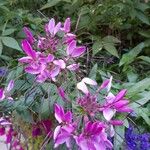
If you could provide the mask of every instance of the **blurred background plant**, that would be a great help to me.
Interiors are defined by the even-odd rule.
[[[150,100],[150,42],[150,4],[149,0],[0,0],[0,73],[1,83],[4,84],[5,82],[15,78],[17,83],[14,91],[20,88],[22,93],[29,88],[28,92],[33,83],[31,75],[24,75],[22,66],[18,66],[18,62],[17,59],[22,55],[22,51],[20,47],[20,41],[25,36],[22,31],[23,26],[29,27],[34,34],[40,32],[43,24],[53,17],[57,20],[64,21],[66,17],[70,17],[72,22],[72,27],[77,35],[78,42],[86,44],[88,48],[87,53],[81,61],[82,67],[81,67],[86,75],[94,79],[101,81],[111,75],[114,75],[114,89],[117,90],[124,88],[128,88],[128,98],[131,99],[131,106],[134,108],[135,112],[126,118],[126,127],[130,127],[128,121],[135,123],[135,128],[139,129],[141,133],[150,132],[150,114],[149,110],[150,106],[149,100]],[[32,118],[30,113],[34,109],[35,113],[39,104],[33,103],[32,100],[34,96],[39,99],[42,97],[35,95],[40,92],[37,90],[26,99],[26,98],[16,102],[14,107],[18,108],[18,115],[22,109],[27,111],[19,115],[25,115],[25,121],[30,122]],[[123,136],[126,128],[116,129],[118,136],[116,137],[115,150],[119,149],[124,141]],[[44,111],[48,111],[47,104],[47,100],[42,106]],[[10,104],[0,104],[0,107],[6,108],[10,108]],[[47,89],[48,85],[42,85],[42,91]],[[26,103],[25,108],[22,108],[22,103]]]

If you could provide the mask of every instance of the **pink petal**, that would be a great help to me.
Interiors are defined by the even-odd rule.
[[[31,31],[26,27],[24,27],[23,30],[26,35],[27,39],[31,45],[32,44],[33,44],[35,40],[35,38],[33,36]]]
[[[55,20],[53,18],[49,21],[48,25],[48,29],[51,34],[53,34],[55,25]]]
[[[27,57],[23,57],[18,60],[20,63],[30,63],[33,59],[29,56],[25,56]]]
[[[123,99],[123,98],[125,95],[127,91],[128,90],[124,89],[122,90],[116,95],[115,100],[116,101]]]
[[[110,137],[113,137],[115,134],[114,128],[111,124],[110,126]]]
[[[64,119],[65,121],[71,123],[72,119],[72,113],[69,111],[65,114]]]
[[[58,122],[60,123],[64,120],[62,120],[64,116],[64,111],[62,107],[56,104],[55,105],[55,109],[54,107],[55,111],[55,117]]]
[[[123,125],[124,122],[120,120],[112,120],[109,122],[113,125],[119,126]]]
[[[76,48],[75,48],[71,54],[72,57],[78,57],[83,54],[86,50],[86,47],[85,46],[81,46]]]
[[[105,108],[103,111],[103,115],[106,120],[109,121],[111,120],[115,113],[115,111],[113,109],[109,108]]]
[[[79,68],[79,64],[73,64],[68,66],[67,65],[67,69],[71,70],[69,71],[74,71],[78,69]]]
[[[55,26],[54,31],[54,35],[59,31],[61,26],[61,22],[60,22]]]
[[[61,87],[59,87],[57,88],[59,96],[64,100],[66,99],[66,96],[63,88]]]
[[[54,55],[50,54],[49,54],[46,59],[46,62],[52,62],[54,59]]]
[[[106,88],[109,82],[109,80],[105,80],[100,87],[100,89],[102,89]]]
[[[34,60],[36,57],[36,53],[32,48],[28,41],[27,40],[23,40],[22,43],[22,47],[25,52],[28,56],[31,56]]]
[[[13,89],[14,85],[14,80],[10,80],[10,83],[9,81],[8,85],[6,89],[8,93],[9,92]]]
[[[64,26],[64,30],[66,33],[70,32],[70,28],[71,24],[70,18],[67,18],[65,21]]]
[[[55,141],[60,132],[61,128],[61,126],[57,126],[54,131],[53,138]]]
[[[46,81],[48,77],[43,75],[44,74],[40,74],[36,77],[36,81],[40,83],[42,83]]]
[[[1,87],[0,92],[0,100],[3,100],[5,97],[4,91]]]
[[[133,112],[133,109],[129,108],[131,107],[125,106],[124,107],[118,108],[117,111],[120,112],[129,112],[127,113]]]
[[[41,69],[35,69],[31,67],[26,67],[25,70],[25,72],[27,72],[31,74],[39,74],[41,71]]]
[[[83,92],[85,94],[89,94],[88,88],[87,87],[85,83],[81,81],[82,82],[77,83],[77,88]]]
[[[54,60],[53,62],[54,64],[59,66],[61,69],[65,69],[66,65],[67,64],[63,61],[65,60],[60,59],[58,60]]]
[[[60,72],[60,67],[55,67],[50,73],[50,78],[53,78],[57,76]]]
[[[54,148],[58,147],[59,145],[65,143],[70,137],[69,138],[70,135],[66,132],[67,133],[63,133],[58,135],[56,141],[55,139],[55,143]]]
[[[70,43],[69,44],[67,48],[67,52],[66,50],[67,55],[71,55],[73,51],[76,47],[76,41],[74,40]]]
[[[97,85],[97,82],[89,78],[86,77],[82,79],[82,83],[83,82],[90,85]]]
[[[127,100],[119,100],[118,102],[114,102],[114,104],[115,108],[119,108],[124,106],[128,104],[130,102]]]

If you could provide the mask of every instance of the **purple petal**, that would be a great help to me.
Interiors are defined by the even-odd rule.
[[[68,56],[72,54],[72,53],[76,47],[76,41],[74,40],[70,43],[69,44],[67,47],[67,51],[66,52]]]
[[[31,31],[26,27],[24,27],[23,30],[26,35],[27,39],[31,45],[32,44],[33,44],[35,40],[35,38],[33,36]]]
[[[53,138],[55,141],[56,139],[59,134],[61,130],[61,126],[57,126],[54,131]]]
[[[62,107],[56,104],[55,105],[55,109],[54,107],[55,111],[55,117],[58,122],[60,123],[64,120],[62,120],[64,116],[64,111]]]
[[[109,121],[110,121],[113,116],[114,116],[115,112],[113,109],[109,108],[105,108],[103,111],[103,115],[106,120]]]
[[[70,28],[71,24],[70,18],[67,18],[65,21],[64,26],[64,30],[66,33],[70,32]]]
[[[54,148],[58,147],[59,145],[65,143],[70,137],[70,135],[66,132],[59,134],[56,139],[55,142]]]
[[[51,70],[50,74],[50,78],[55,78],[60,72],[60,67],[56,67],[52,70]]]
[[[54,31],[54,35],[59,31],[61,26],[61,22],[60,22],[55,26]]]
[[[81,46],[76,48],[75,48],[71,54],[72,57],[78,57],[83,54],[86,50],[86,47],[85,46]]]
[[[123,98],[125,95],[127,91],[128,90],[124,89],[122,90],[116,95],[115,100],[116,101],[123,99]]]
[[[54,59],[54,55],[50,54],[48,55],[46,60],[48,61],[46,62],[52,62]]]
[[[27,40],[23,40],[22,43],[22,47],[26,54],[34,59],[36,58],[36,53],[32,48],[28,41]]]
[[[25,56],[27,57],[23,57],[18,60],[20,63],[30,63],[33,59],[29,56]]]
[[[128,104],[130,102],[127,100],[121,100],[117,102],[114,102],[114,104],[115,108],[119,108],[124,106]]]
[[[66,96],[63,88],[62,87],[58,87],[60,88],[57,88],[59,96],[64,100],[66,99]]]
[[[48,25],[48,29],[51,34],[53,34],[55,25],[55,20],[53,18],[49,21]]]
[[[69,123],[72,121],[72,113],[69,111],[65,114],[64,119],[65,121]]]
[[[67,65],[67,69],[71,70],[69,71],[74,71],[78,69],[79,68],[79,64],[72,64],[68,66]]]
[[[113,125],[119,126],[123,125],[124,122],[120,120],[112,120],[109,122]]]
[[[31,67],[26,67],[25,70],[25,72],[32,74],[39,74],[41,71],[41,69],[35,69]]]
[[[10,80],[10,83],[9,81],[8,85],[6,89],[8,93],[9,92],[13,89],[14,85],[14,80]]]
[[[0,92],[0,100],[3,100],[5,97],[4,91],[1,87]]]
[[[66,65],[67,64],[63,61],[65,60],[60,59],[58,60],[54,60],[53,62],[54,64],[59,66],[61,69],[65,69]]]

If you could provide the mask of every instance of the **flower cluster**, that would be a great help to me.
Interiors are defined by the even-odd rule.
[[[36,75],[36,81],[41,83],[47,80],[49,80],[56,81],[56,77],[62,73],[64,73],[69,70],[70,71],[74,71],[79,68],[79,64],[75,62],[75,59],[80,56],[86,51],[86,47],[84,46],[77,46],[76,35],[70,33],[70,18],[66,19],[63,26],[61,22],[55,24],[55,20],[52,18],[49,22],[49,23],[45,25],[45,35],[38,35],[37,39],[35,38],[27,27],[23,28],[27,38],[22,41],[22,48],[26,54],[27,56],[19,59],[19,62],[25,64],[25,72]]]
[[[129,150],[136,150],[140,149],[147,150],[150,148],[150,133],[138,134],[134,131],[134,129],[132,125],[130,125],[125,134],[125,136],[127,147]]]
[[[110,79],[103,82],[101,86],[97,89],[95,93],[90,92],[88,89],[87,84],[95,86],[97,86],[97,83],[91,79],[87,78],[83,78],[82,81],[77,84],[77,88],[83,92],[84,93],[83,97],[77,98],[76,104],[77,103],[82,109],[82,113],[80,117],[75,116],[71,111],[67,111],[65,114],[63,107],[62,107],[57,104],[55,106],[55,117],[59,124],[55,129],[54,133],[54,137],[55,147],[56,147],[61,144],[66,143],[67,147],[71,150],[71,144],[73,140],[74,140],[81,150],[87,150],[87,146],[89,150],[105,150],[108,148],[112,149],[113,147],[112,143],[108,140],[108,137],[113,137],[115,133],[114,128],[114,126],[119,126],[123,125],[123,121],[114,119],[116,113],[119,112],[126,112],[128,113],[132,111],[132,109],[128,107],[128,105],[129,101],[124,98],[125,94],[126,94],[126,90],[121,90],[118,94],[114,95],[110,92],[112,77]],[[104,103],[102,103],[99,99],[99,93],[106,88],[108,94],[104,96]],[[58,91],[61,93],[59,94],[64,100],[66,96],[63,90],[63,92],[62,93],[62,89]],[[83,118],[82,124],[82,128],[81,129],[80,124],[77,123],[79,119]],[[99,116],[103,114],[104,119],[97,119],[98,114]]]
[[[33,121],[29,123],[32,127],[32,136],[37,138],[37,136],[44,135],[46,136],[42,145],[42,149],[49,141],[53,137],[54,149],[63,144],[69,149],[73,149],[73,145],[81,150],[105,150],[113,148],[113,144],[109,139],[115,136],[115,126],[122,126],[124,121],[117,119],[116,114],[122,113],[129,113],[133,110],[128,106],[129,102],[125,97],[128,90],[124,89],[114,95],[111,90],[112,78],[105,80],[99,87],[97,82],[87,77],[83,78],[80,82],[75,85],[78,90],[78,97],[76,94],[75,98],[70,100],[70,95],[68,95],[62,87],[64,86],[57,86],[62,76],[64,80],[69,71],[75,71],[79,68],[79,64],[75,60],[86,51],[86,46],[77,46],[76,35],[70,32],[71,25],[70,18],[67,18],[63,24],[60,22],[56,24],[54,19],[52,19],[44,26],[45,33],[38,35],[36,38],[27,27],[23,28],[27,38],[22,41],[22,48],[27,56],[20,58],[18,62],[23,63],[25,72],[36,75],[35,76],[36,81],[42,83],[46,81],[53,82],[57,87],[57,91],[55,91],[63,100],[66,105],[71,107],[64,108],[59,102],[49,103],[49,108],[54,108],[54,112],[50,112],[51,120],[47,119],[42,121],[40,109],[37,108],[41,105],[39,101],[33,101],[34,104],[31,107],[36,103],[36,110],[33,115]],[[17,133],[14,134],[14,129],[12,123],[9,121],[4,121],[6,126],[5,126],[0,122],[0,135],[6,135],[8,144],[11,140],[12,141],[14,149],[23,150],[18,139]],[[0,100],[11,99],[10,92],[14,86],[14,82],[12,79],[5,89],[0,88]],[[51,95],[46,91],[45,97],[52,97],[55,95]],[[27,110],[28,105],[24,106]],[[8,131],[5,127],[9,127]],[[36,96],[38,100],[40,97]],[[18,100],[16,99],[14,103]],[[29,110],[29,115],[31,115]]]
[[[12,124],[10,119],[5,118],[1,117],[0,120],[0,136],[3,136],[4,142],[7,144],[9,144],[9,147],[13,150],[23,150],[23,148],[18,137],[18,133],[13,129],[13,124]]]

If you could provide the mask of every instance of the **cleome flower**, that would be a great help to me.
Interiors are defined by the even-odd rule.
[[[71,25],[70,18],[67,18],[63,24],[60,22],[56,24],[54,18],[50,19],[49,23],[45,25],[45,35],[38,35],[37,39],[35,38],[27,27],[24,27],[24,31],[26,35],[26,40],[25,38],[22,42],[22,48],[27,56],[20,58],[19,61],[20,63],[25,64],[25,72],[36,75],[36,81],[41,83],[46,81],[47,80],[51,80],[55,82],[56,81],[56,77],[67,71],[74,71],[78,69],[80,64],[75,62],[75,59],[79,57],[86,51],[86,47],[84,46],[77,46],[76,36],[70,32]]]
[[[71,145],[70,141],[72,137],[72,133],[74,132],[75,128],[72,122],[72,115],[71,111],[67,111],[65,114],[63,107],[62,107],[57,104],[55,104],[55,117],[56,119],[59,123],[59,125],[55,128],[53,137],[55,145],[54,143],[54,146],[55,148],[59,146],[61,144],[66,143],[66,145],[69,149],[71,146]]]
[[[82,133],[77,136],[75,136],[76,142],[78,146],[79,146],[81,150],[107,150],[105,149],[109,148],[111,149],[113,146],[111,142],[107,139],[107,134],[105,133],[105,129],[103,124],[100,122],[87,122],[84,129],[83,129]]]

